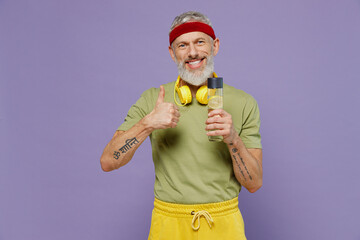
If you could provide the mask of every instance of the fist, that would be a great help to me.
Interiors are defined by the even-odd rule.
[[[178,107],[175,104],[171,103],[164,102],[165,92],[164,87],[160,85],[160,90],[156,104],[153,110],[149,115],[149,119],[150,123],[151,124],[153,129],[163,129],[172,128],[176,127],[179,120],[180,115]]]
[[[208,115],[208,119],[206,121],[206,126],[205,130],[208,131],[207,134],[209,136],[223,136],[223,138],[225,143],[230,143],[237,137],[237,133],[233,125],[232,118],[232,116],[224,110],[222,109],[216,109],[211,111]]]

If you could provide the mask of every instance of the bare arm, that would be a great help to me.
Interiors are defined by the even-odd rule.
[[[154,130],[158,129],[175,128],[180,116],[177,106],[171,103],[164,102],[165,91],[162,85],[160,87],[160,92],[155,107],[152,112],[147,115],[131,128],[126,131],[116,131],[111,140],[107,145],[104,150],[100,160],[101,166],[104,171],[111,171],[117,169],[126,164],[131,160],[135,152],[144,141]]]
[[[234,142],[228,144],[228,147],[231,154],[235,176],[239,183],[246,188],[249,192],[253,193],[257,191],[262,185],[262,149],[247,149],[239,136],[238,135],[238,139],[234,140]]]
[[[131,160],[134,154],[137,149],[151,132],[149,125],[147,125],[145,119],[144,118],[127,131],[116,131],[111,140],[106,146],[101,157],[100,161],[103,171],[111,171],[117,169],[126,164]]]
[[[231,115],[222,109],[217,109],[210,112],[208,116],[206,129],[209,131],[206,135],[211,136],[223,136],[224,141],[227,145],[232,158],[233,167],[235,176],[239,183],[243,186],[250,192],[256,192],[262,185],[262,149],[247,149],[240,137],[238,135],[233,125]],[[215,130],[211,131],[208,130]]]

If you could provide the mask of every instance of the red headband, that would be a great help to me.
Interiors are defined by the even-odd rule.
[[[181,35],[189,32],[193,32],[197,31],[202,32],[208,35],[214,39],[216,38],[214,31],[212,27],[204,23],[200,22],[187,22],[176,27],[171,31],[169,35],[169,39],[170,45],[175,39]]]

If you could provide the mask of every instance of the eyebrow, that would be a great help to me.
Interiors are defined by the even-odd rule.
[[[187,44],[190,42],[188,41],[181,41],[178,43],[176,43],[176,47],[177,46],[181,44]],[[196,38],[193,42],[198,42],[196,41],[202,40],[206,41],[207,40],[203,37],[198,37],[200,38]]]

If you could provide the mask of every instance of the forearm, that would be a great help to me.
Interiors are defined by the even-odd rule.
[[[160,89],[157,101],[153,110],[130,129],[124,132],[117,131],[114,135],[112,139],[105,148],[100,160],[102,169],[105,171],[111,171],[119,168],[129,162],[137,149],[143,142],[154,130],[172,128],[176,127],[179,120],[180,114],[178,108],[172,103],[168,103],[164,102],[165,92],[164,87],[160,85]]]
[[[123,132],[117,131],[114,135],[112,139],[105,148],[100,160],[101,166],[104,171],[111,171],[119,168],[123,166],[129,162],[132,158],[134,154],[137,149],[151,133],[152,129],[146,120],[146,117],[145,117],[128,130]]]
[[[261,159],[256,159],[262,157],[257,155],[257,158],[251,154],[244,144],[238,135],[233,141],[227,144],[232,158],[233,168],[235,176],[239,183],[243,186],[250,192],[254,192],[258,190],[262,185],[262,170]]]

